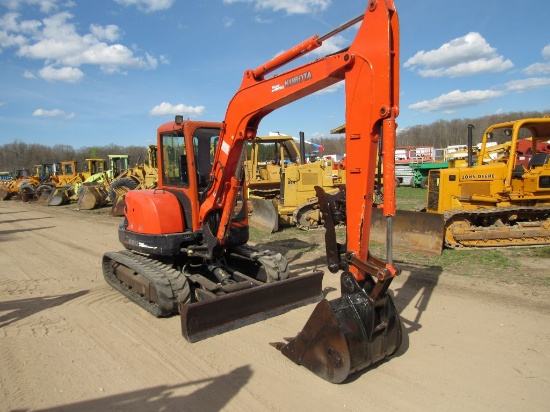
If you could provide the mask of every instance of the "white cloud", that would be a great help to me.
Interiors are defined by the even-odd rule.
[[[240,2],[244,2],[254,4],[255,8],[261,10],[270,9],[274,11],[284,11],[288,14],[301,14],[312,13],[326,10],[331,3],[331,0],[223,0],[223,4],[232,4]]]
[[[543,48],[542,52],[542,56],[549,61],[544,63],[536,63],[529,66],[522,71],[529,75],[544,74],[550,74],[550,48],[550,44]]]
[[[343,82],[339,82],[324,88],[315,93],[318,94],[328,94],[336,92],[342,88],[343,88],[345,83]]]
[[[122,73],[124,69],[132,68],[145,69],[154,69],[158,65],[156,58],[148,54],[141,56],[137,55],[129,48],[119,43],[109,44],[120,38],[121,32],[117,25],[109,25],[103,26],[91,24],[89,33],[82,35],[78,33],[74,24],[69,21],[74,17],[70,12],[62,12],[44,18],[42,22],[33,20],[18,22],[19,15],[11,12],[0,20],[0,47],[18,47],[17,55],[25,58],[41,60],[49,67],[67,67],[76,68],[86,64],[99,66],[104,73]],[[74,76],[68,76],[69,81],[74,81]]]
[[[526,74],[532,75],[541,74],[550,74],[550,62],[545,62],[547,63],[536,63],[529,66],[523,70]]]
[[[340,35],[336,35],[323,41],[322,45],[313,51],[312,50],[312,54],[321,55],[323,56],[338,52],[347,46],[349,46],[350,42]]]
[[[234,23],[235,20],[232,18],[228,17],[224,17],[223,20],[223,26],[226,28],[231,27]]]
[[[410,58],[404,63],[404,67],[408,68],[413,71],[417,71],[422,77],[461,77],[484,73],[491,73],[504,71],[514,66],[510,60],[505,60],[503,56],[498,55],[495,48],[491,47],[487,42],[479,33],[471,32],[464,36],[453,40],[448,43],[443,44],[439,49],[428,51],[420,51]]]
[[[159,105],[155,106],[149,113],[154,116],[161,115],[174,115],[178,114],[193,117],[202,115],[205,111],[205,106],[187,106],[183,104],[174,105],[164,102]]]
[[[270,24],[274,21],[271,19],[265,19],[258,16],[255,16],[254,21],[259,24]]]
[[[1,17],[0,18],[0,50],[9,47],[19,47],[25,44],[27,40],[26,36],[35,32],[42,24],[36,20],[30,20],[20,23],[17,20],[19,16],[17,13],[8,13]]]
[[[71,119],[75,117],[75,113],[67,113],[61,110],[57,109],[51,110],[38,109],[33,112],[33,116],[38,117],[59,117],[67,119]]]
[[[23,77],[29,79],[36,79],[36,76],[31,72],[27,70],[25,70],[23,74]]]
[[[170,8],[173,4],[175,0],[115,0],[115,2],[120,4],[124,6],[136,6],[140,11],[147,12],[153,12],[157,11],[166,10]]]
[[[102,40],[115,41],[120,37],[120,34],[118,26],[114,25],[101,26],[92,24],[90,26],[90,31],[98,40]]]
[[[40,10],[44,13],[48,13],[58,8],[58,4],[62,0],[4,0],[3,3],[10,9],[14,10],[19,8],[24,5],[39,6]],[[69,5],[72,4],[68,1]]]
[[[39,71],[40,77],[48,81],[61,81],[71,83],[75,83],[80,81],[84,77],[84,73],[78,68],[70,67],[56,68],[51,66],[47,66]]]
[[[475,90],[464,92],[456,90],[431,100],[426,100],[409,105],[409,109],[424,112],[433,112],[442,111],[451,112],[458,109],[475,105],[479,105],[491,99],[498,97],[503,96],[506,92],[489,90]]]
[[[543,87],[550,86],[550,78],[528,78],[530,79],[519,80],[507,82],[505,85],[507,91],[520,93],[529,90],[541,88]]]

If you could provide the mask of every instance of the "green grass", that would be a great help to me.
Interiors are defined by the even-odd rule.
[[[420,210],[426,206],[427,190],[428,189],[405,187],[407,186],[404,186],[396,188],[396,201],[397,209],[406,210]]]
[[[478,279],[484,279],[499,283],[510,284],[529,285],[535,287],[550,287],[550,276],[547,271],[550,266],[550,246],[536,247],[481,249],[444,250],[440,256],[429,255],[398,249],[394,249],[394,261],[404,269],[413,269],[428,274],[436,272]],[[325,255],[324,229],[305,231],[290,227],[269,235],[251,228],[251,241],[283,253],[291,259],[297,255],[314,254],[320,257]],[[418,210],[425,206],[427,190],[419,188],[400,187],[396,189],[398,209],[407,210]],[[370,247],[371,253],[381,258],[385,258],[385,251],[384,246],[372,243]],[[338,228],[337,233],[338,242],[345,242],[345,229]]]

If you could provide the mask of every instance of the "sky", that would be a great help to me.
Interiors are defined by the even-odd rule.
[[[0,145],[18,141],[30,144],[70,145],[76,148],[108,145],[139,146],[155,143],[157,127],[180,114],[193,120],[222,121],[229,102],[238,89],[245,71],[253,69],[316,34],[321,36],[364,12],[368,3],[364,0],[211,0],[200,1],[167,0],[0,0]],[[541,111],[550,113],[550,2],[546,0],[460,0],[395,0],[400,22],[400,113],[397,120],[399,129],[433,122],[517,111]],[[344,124],[344,91],[343,82],[277,110],[264,118],[259,126],[258,135],[278,132],[297,136],[301,130],[308,139],[330,135],[330,130]],[[353,41],[357,28],[351,28],[323,42],[322,46],[298,60],[295,64],[303,64],[346,47]]]

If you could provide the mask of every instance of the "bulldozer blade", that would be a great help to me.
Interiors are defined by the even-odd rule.
[[[322,285],[323,271],[315,271],[310,274],[295,277],[231,293],[212,299],[189,304],[180,303],[179,308],[181,317],[182,333],[186,340],[190,342],[195,342],[278,315],[307,304],[317,302],[323,298],[322,291]]]
[[[343,272],[341,280],[344,289],[351,287],[351,291],[343,292],[341,297],[330,301],[324,299],[318,303],[301,332],[287,343],[278,343],[272,344],[285,356],[297,364],[305,367],[318,376],[332,383],[342,383],[353,373],[370,366],[374,363],[394,354],[400,347],[402,340],[402,332],[400,320],[390,296],[386,295],[376,301],[370,298],[367,292],[358,285],[350,272]]]
[[[264,199],[253,197],[249,197],[248,201],[249,201],[252,207],[252,211],[250,215],[249,222],[250,226],[262,231],[270,233],[278,232],[279,226],[279,219],[277,205],[271,200]]]
[[[398,210],[393,219],[393,247],[420,253],[440,255],[442,253],[444,240],[444,222],[443,215],[439,214],[420,212],[402,210]],[[374,208],[372,216],[371,225],[370,240],[376,243],[385,244],[387,231],[386,226],[387,219],[383,214],[381,209]]]

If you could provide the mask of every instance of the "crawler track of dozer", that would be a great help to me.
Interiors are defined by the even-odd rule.
[[[450,248],[471,247],[497,247],[514,246],[545,245],[550,244],[550,206],[526,207],[510,207],[481,209],[473,211],[450,211],[444,213],[445,241],[445,246]]]
[[[299,306],[318,301],[322,298],[322,271],[315,271],[310,274],[291,277],[286,259],[280,254],[269,251],[259,251],[249,246],[242,246],[231,249],[225,258],[226,266],[219,266],[198,261],[188,261],[183,264],[165,263],[152,257],[130,251],[108,252],[103,257],[103,273],[106,280],[111,286],[156,317],[166,317],[181,313],[182,332],[187,341],[194,342],[283,313]],[[222,274],[223,282],[216,278],[212,273]],[[255,276],[248,276],[245,271]]]

